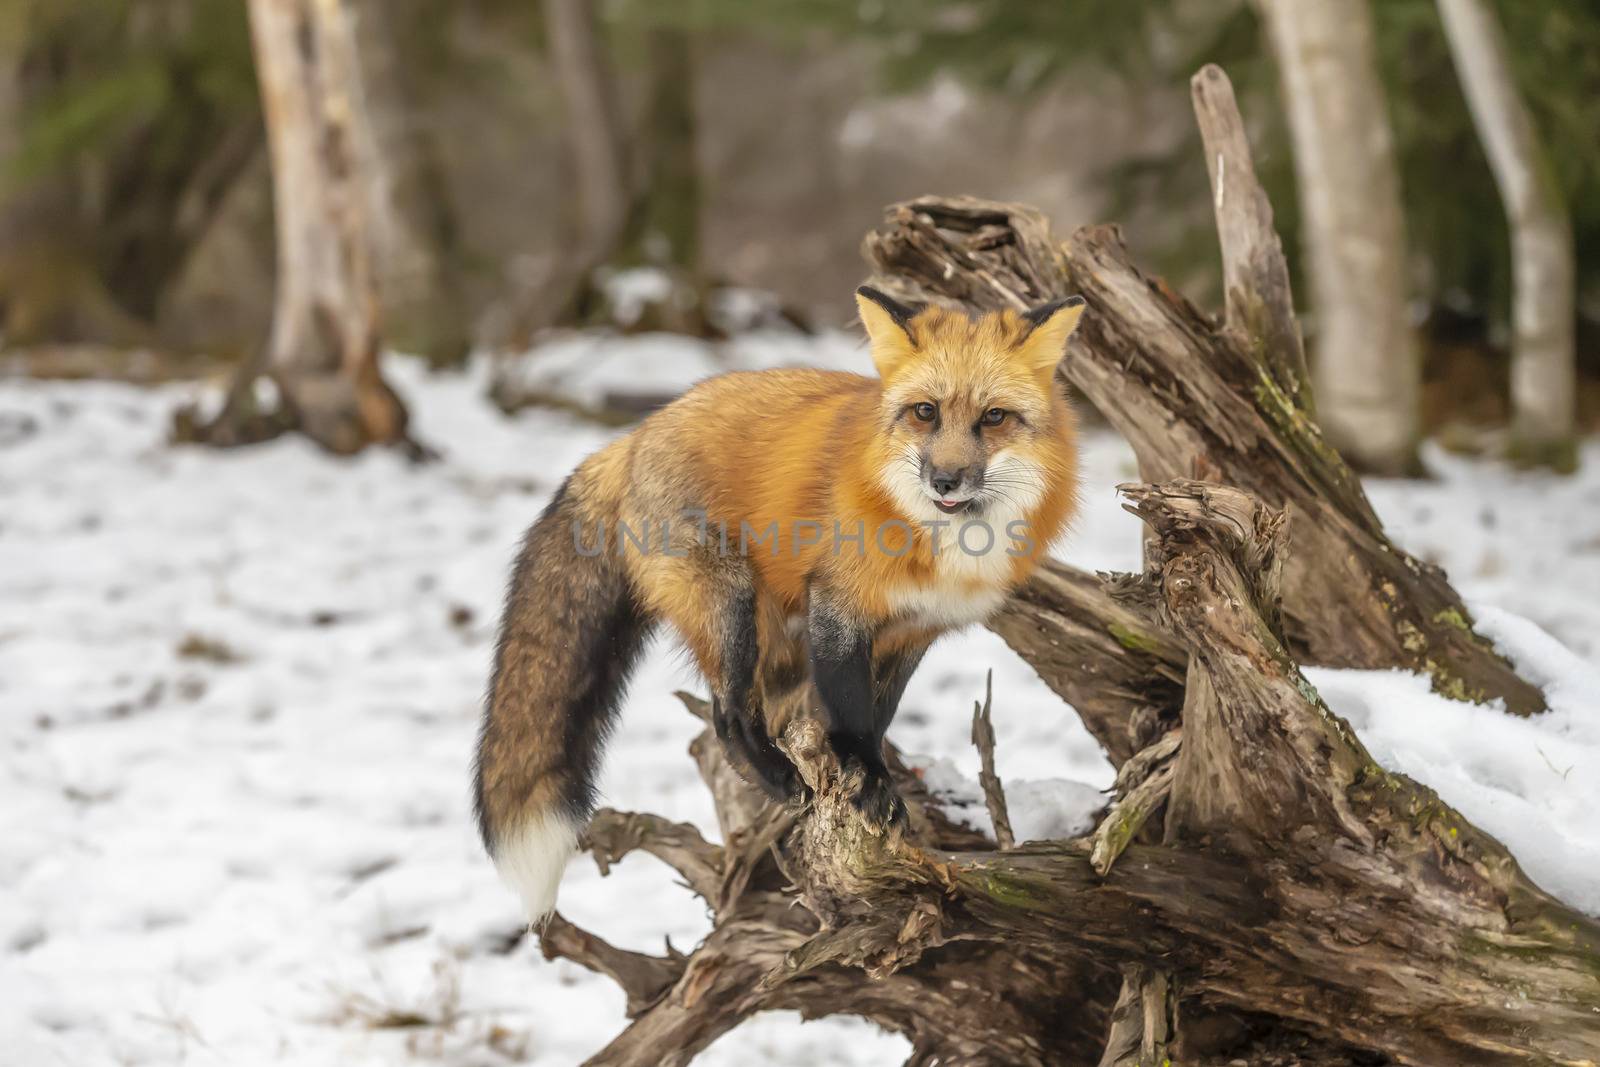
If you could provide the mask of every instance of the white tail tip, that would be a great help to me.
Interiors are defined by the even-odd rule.
[[[530,925],[539,925],[554,908],[560,882],[567,863],[577,848],[578,829],[570,820],[559,814],[537,814],[496,840],[494,859],[502,880],[522,897]]]

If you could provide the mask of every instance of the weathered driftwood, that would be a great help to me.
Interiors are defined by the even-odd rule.
[[[724,845],[707,843],[693,828],[643,815],[600,811],[584,841],[604,871],[632,850],[646,850],[674,868],[711,909],[716,928],[692,953],[655,956],[615,948],[555,915],[540,934],[545,956],[567,958],[615,980],[626,993],[631,1024],[588,1063],[669,1067],[690,1062],[699,1051],[755,1012],[787,1008],[811,1017],[842,1013],[859,1015],[906,1035],[920,1052],[911,1062],[1040,1064],[1060,1061],[1040,1043],[1046,1020],[1028,1018],[1021,991],[1059,981],[1100,994],[1058,1007],[1052,1017],[1061,1030],[1047,1046],[1091,1059],[1096,1054],[1117,981],[1087,961],[1068,961],[1060,971],[1042,971],[958,940],[934,959],[921,959],[927,946],[938,941],[937,910],[915,903],[910,913],[841,925],[855,903],[804,874],[806,832],[797,830],[796,812],[774,804],[736,776],[709,727],[690,746],[715,801]],[[906,841],[956,853],[992,847],[982,834],[949,822],[915,776],[890,760],[912,816]],[[804,765],[835,806],[839,801],[838,768],[813,723],[794,737]],[[691,712],[707,721],[706,703],[679,693]],[[871,835],[857,822],[844,833],[860,843]],[[834,834],[845,813],[830,807]]]
[[[1472,629],[1472,617],[1440,569],[1406,554],[1389,540],[1353,472],[1323,440],[1314,420],[1287,276],[1268,207],[1253,174],[1241,123],[1223,72],[1208,66],[1193,81],[1196,111],[1207,148],[1227,280],[1227,316],[1218,323],[1132,263],[1115,226],[1087,226],[1061,245],[1040,213],[1024,206],[958,198],[927,197],[895,205],[862,246],[880,288],[908,301],[934,301],[984,309],[1023,307],[1078,292],[1090,307],[1060,370],[1132,445],[1145,480],[1194,477],[1234,485],[1289,514],[1296,549],[1284,578],[1285,624],[1292,651],[1309,664],[1375,668],[1401,667],[1428,673],[1438,691],[1463,700],[1503,699],[1511,711],[1524,714],[1544,709],[1543,699]],[[1072,703],[1086,686],[1101,700],[1111,695],[1080,673],[1066,676],[1072,662],[1091,662],[1084,639],[1111,633],[1107,610],[1084,591],[1084,582],[1057,567],[1021,596],[994,626]],[[1122,643],[1144,652],[1162,644],[1159,637],[1139,630]],[[1064,638],[1038,616],[1080,619]],[[1067,664],[1045,647],[1058,640],[1071,646]]]
[[[1171,1064],[1169,1045],[1175,1029],[1175,1001],[1166,972],[1139,964],[1130,964],[1124,970],[1123,986],[1112,1012],[1109,1035],[1098,1067],[1140,1067]]]
[[[1119,769],[1114,789],[1116,798],[1091,836],[1090,862],[1098,874],[1106,874],[1121,854],[1141,833],[1152,817],[1161,811],[1169,796],[1176,768],[1174,758],[1181,748],[1182,731],[1180,727],[1172,730],[1125,762]]]
[[[913,828],[903,837],[878,837],[859,820],[817,723],[792,725],[785,743],[816,795],[802,813],[772,805],[732,776],[708,730],[693,746],[723,820],[724,846],[708,844],[689,828],[649,817],[602,814],[589,838],[604,866],[626,850],[644,848],[675,867],[713,909],[715,929],[692,953],[655,958],[622,952],[557,921],[544,947],[615,977],[628,993],[633,1021],[592,1064],[680,1064],[753,1012],[779,1008],[863,1016],[912,1040],[915,1063],[1003,1064],[1138,1063],[1150,1052],[1181,1062],[1587,1063],[1600,1057],[1600,927],[1531,884],[1504,848],[1412,780],[1383,771],[1299,672],[1283,636],[1277,586],[1286,569],[1286,517],[1236,490],[1191,481],[1126,487],[1131,507],[1155,532],[1147,573],[1113,580],[1116,601],[1189,650],[1182,733],[1129,761],[1123,786],[1170,774],[1170,801],[1147,816],[1166,841],[1129,844],[1104,875],[1093,861],[1094,839],[1026,843],[1004,851],[942,821],[915,777],[901,774]]]

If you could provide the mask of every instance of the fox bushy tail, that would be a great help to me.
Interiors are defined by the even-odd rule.
[[[565,482],[525,537],[508,592],[475,762],[475,808],[482,837],[504,880],[522,895],[530,922],[538,922],[553,909],[562,872],[594,807],[598,766],[629,676],[650,630],[650,620],[637,605],[619,553],[595,549],[603,521],[584,505],[581,472]]]

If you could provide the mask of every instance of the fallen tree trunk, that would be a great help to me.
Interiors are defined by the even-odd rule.
[[[1147,573],[1110,581],[1116,603],[1188,649],[1181,745],[1170,735],[1125,764],[1126,778],[1166,779],[1147,818],[1166,833],[1163,844],[1124,844],[1096,863],[1098,836],[1000,849],[947,822],[914,776],[901,774],[912,825],[904,837],[877,837],[858,818],[817,723],[794,723],[784,742],[816,795],[802,813],[768,803],[733,777],[708,729],[694,744],[703,774],[716,796],[726,844],[713,846],[691,828],[646,816],[601,813],[587,837],[603,868],[634,848],[668,861],[713,910],[715,929],[690,955],[658,958],[620,951],[559,921],[545,934],[544,949],[619,978],[634,1020],[591,1064],[680,1064],[753,1013],[774,1009],[863,1016],[913,1041],[913,1063],[970,1064],[1134,1063],[1153,1049],[1177,1062],[1594,1063],[1600,1052],[1600,927],[1531,884],[1505,849],[1420,785],[1378,767],[1343,720],[1328,711],[1291,658],[1278,611],[1280,577],[1286,573],[1286,517],[1232,488],[1178,481],[1124,488],[1154,534]]]
[[[1543,711],[1543,696],[1474,632],[1470,613],[1441,570],[1409,555],[1389,541],[1358,480],[1317,429],[1285,266],[1266,199],[1256,180],[1232,90],[1220,68],[1206,67],[1193,80],[1193,95],[1211,172],[1227,285],[1227,314],[1220,324],[1132,264],[1115,226],[1087,226],[1062,245],[1051,236],[1047,221],[1033,208],[964,198],[923,198],[895,205],[862,245],[876,285],[902,301],[933,301],[976,309],[1023,308],[1077,292],[1090,305],[1059,372],[1131,443],[1146,481],[1192,476],[1239,487],[1288,514],[1296,549],[1284,577],[1285,625],[1292,652],[1309,665],[1411,669],[1431,676],[1436,691],[1461,700],[1501,700],[1516,714]],[[1018,638],[1043,610],[1064,617],[1083,611],[1083,603],[1057,597],[1050,584],[1083,584],[1058,568],[1003,615],[995,627],[1065,697],[1068,686],[1085,687],[1084,678],[1066,679],[1035,642]],[[1110,609],[1094,607],[1083,625],[1105,626]]]

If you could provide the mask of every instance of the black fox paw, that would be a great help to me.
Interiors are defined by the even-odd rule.
[[[806,799],[810,793],[788,756],[771,739],[764,727],[741,715],[728,714],[721,702],[713,698],[713,724],[732,765],[744,780],[759,788],[772,799],[781,804],[797,799]]]
[[[852,799],[852,804],[870,826],[885,834],[895,830],[903,830],[908,820],[907,811],[885,767],[864,767],[852,760],[851,771],[860,776],[860,785]]]

